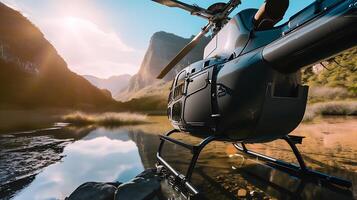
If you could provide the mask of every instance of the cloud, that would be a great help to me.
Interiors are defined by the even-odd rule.
[[[66,151],[70,151],[73,154],[79,154],[92,157],[109,156],[107,155],[115,154],[128,153],[128,152],[137,150],[137,148],[136,144],[132,141],[128,141],[114,140],[110,139],[107,137],[97,137],[97,138],[89,140],[81,140],[76,142],[75,145],[71,145],[66,148]]]
[[[121,182],[129,180],[144,169],[136,144],[130,140],[121,140],[120,137],[129,138],[128,133],[117,130],[98,129],[91,132],[83,138],[70,144],[64,148],[63,155],[67,155],[60,162],[44,168],[42,172],[37,175],[35,180],[31,184],[16,195],[15,199],[63,199],[71,193],[77,187],[85,182],[91,181],[106,182],[120,181]]]

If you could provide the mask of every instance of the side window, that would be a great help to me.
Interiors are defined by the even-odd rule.
[[[180,73],[176,81],[174,91],[174,98],[175,100],[180,98],[184,94],[185,84],[186,72],[184,71]]]

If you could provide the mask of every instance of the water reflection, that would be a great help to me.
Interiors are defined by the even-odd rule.
[[[10,197],[17,191],[25,187],[32,182],[37,174],[44,168],[61,160],[63,156],[62,153],[65,146],[71,142],[71,139],[58,139],[48,135],[42,135],[43,131],[39,131],[35,136],[29,136],[26,132],[25,134],[11,135],[0,135],[0,199]]]
[[[118,181],[123,182],[132,178],[146,168],[154,167],[156,160],[155,156],[159,141],[157,135],[171,128],[165,117],[152,117],[153,124],[149,124],[111,129],[92,127],[77,128],[67,127],[58,130],[36,131],[30,134],[0,135],[0,198],[9,198],[16,192],[14,199],[62,199],[84,182],[91,181],[100,181],[107,182]],[[198,166],[193,176],[193,183],[210,199],[238,199],[238,191],[245,190],[245,198],[268,199],[276,198],[281,199],[353,199],[351,191],[338,188],[309,180],[302,180],[295,177],[237,153],[230,143],[212,142],[202,153],[198,162]],[[357,167],[356,162],[356,139],[357,130],[355,126],[357,119],[351,119],[342,121],[336,120],[319,122],[318,124],[303,124],[293,134],[308,136],[301,147],[309,166],[315,169],[346,178],[353,181],[353,191],[356,196]],[[164,151],[164,157],[180,171],[185,172],[190,154],[183,149],[173,145],[166,145]],[[289,153],[287,146],[279,141],[271,143],[251,146],[251,149],[293,162],[293,154]],[[199,142],[199,139],[182,134],[176,137],[192,143]],[[345,131],[341,139],[341,130]]]
[[[300,179],[250,158],[237,153],[231,144],[227,143],[215,142],[207,146],[200,156],[198,163],[198,168],[194,175],[194,183],[211,199],[231,199],[237,198],[237,194],[240,189],[244,189],[249,194],[244,197],[262,199],[266,198],[291,199],[353,199],[353,195],[357,198],[357,165],[355,164],[357,160],[357,122],[357,118],[327,118],[316,122],[307,124],[300,125],[293,133],[295,135],[301,135],[307,137],[299,147],[302,151],[307,163],[308,167],[320,171],[352,181],[353,187],[348,190],[321,182],[319,182],[315,179]],[[275,141],[267,144],[249,145],[252,149],[266,154],[292,162],[296,162],[294,155],[288,147],[283,141]],[[183,149],[174,145],[164,146],[164,157],[180,171],[185,173],[190,156],[190,154]],[[200,141],[199,139],[182,134],[175,138],[184,140],[191,143],[196,143]],[[155,149],[147,155],[154,160]],[[141,132],[147,129],[135,127]]]
[[[84,182],[93,181],[111,182],[112,181],[127,181],[129,180],[144,169],[140,158],[136,144],[129,138],[127,130],[110,130],[102,128],[98,128],[80,140],[74,142],[65,147],[63,154],[66,155],[61,162],[55,164],[47,168],[37,176],[30,186],[17,195],[14,199],[27,199],[34,196],[34,199],[63,199],[78,186]]]

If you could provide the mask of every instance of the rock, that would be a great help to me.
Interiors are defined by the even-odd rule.
[[[130,100],[133,97],[137,97],[139,93],[146,92],[148,90],[142,90],[143,88],[153,86],[160,87],[154,83],[158,83],[156,77],[165,65],[170,62],[173,57],[187,44],[193,39],[191,38],[184,38],[177,36],[173,34],[161,31],[154,33],[150,40],[149,46],[142,61],[140,68],[137,74],[131,77],[127,88],[114,95],[117,99],[117,100],[126,101]],[[192,63],[202,59],[205,46],[209,42],[210,38],[206,37],[203,37],[195,48],[176,65],[174,69],[169,72],[163,79],[165,82],[170,81],[174,78],[175,74],[188,65]],[[154,90],[154,93],[148,93],[144,94],[145,96],[158,95],[163,94],[158,90]]]
[[[124,184],[118,182],[110,183],[106,183],[88,182],[83,184],[76,189],[66,200],[85,200],[89,199],[102,200],[149,200],[158,200],[161,194],[161,189],[160,178],[154,169],[150,169],[143,172],[130,181]]]
[[[126,183],[119,187],[117,191],[115,196],[115,200],[142,200],[147,199],[152,197],[153,199],[160,191],[160,183],[155,180],[151,179],[149,179],[139,178],[141,177],[133,179],[131,182]]]
[[[251,191],[250,194],[252,198],[252,199],[257,200],[263,200],[264,194],[260,192],[256,191]]]
[[[240,197],[246,197],[247,193],[247,190],[243,189],[239,189],[237,194],[239,198]]]
[[[79,186],[66,200],[85,200],[89,199],[104,200],[111,200],[114,198],[115,192],[120,184],[121,183],[102,183],[92,182],[88,182]]]
[[[160,195],[161,190],[160,177],[152,170],[146,170],[135,178],[128,182],[119,186],[115,195],[115,200],[136,200],[153,199],[157,199]]]

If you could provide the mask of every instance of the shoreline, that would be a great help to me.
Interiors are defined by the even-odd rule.
[[[12,108],[8,109],[0,109],[0,134],[7,134],[10,132],[24,132],[38,129],[49,128],[53,127],[55,123],[63,121],[62,117],[69,114],[78,111],[74,109],[52,108],[21,109],[17,108]],[[328,102],[309,104],[306,109],[305,113],[304,118],[301,123],[315,123],[319,121],[319,119],[330,118],[336,117],[341,118],[357,117],[357,101],[328,101]],[[140,114],[145,114],[148,116],[166,116],[166,113],[163,111],[149,111],[145,112],[136,112]],[[85,113],[94,114],[102,114],[106,112],[89,112],[91,111]],[[114,112],[117,113],[123,113],[122,112]]]

